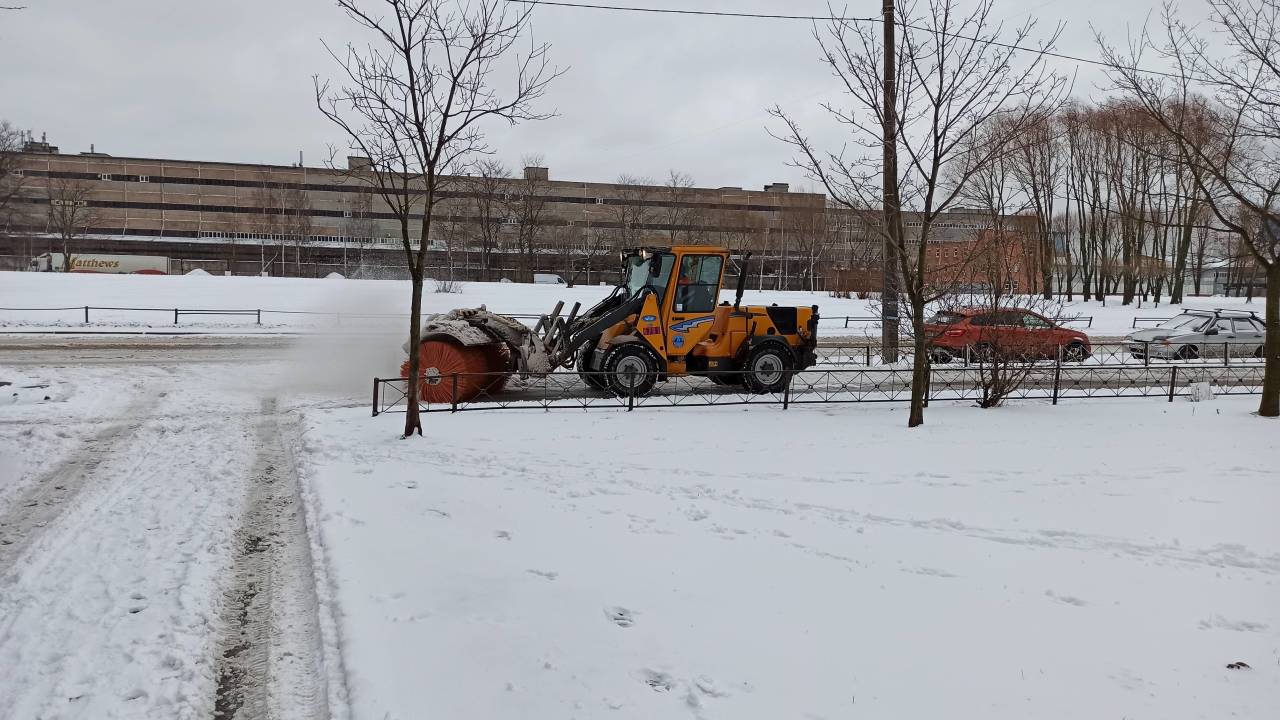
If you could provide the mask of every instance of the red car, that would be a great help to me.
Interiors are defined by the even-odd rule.
[[[1091,353],[1090,340],[1085,334],[1062,326],[1039,314],[1024,309],[1005,309],[964,308],[937,312],[924,326],[932,360],[943,363],[965,356],[966,346],[974,361],[988,361],[997,357],[1013,357],[1025,359],[1055,359],[1060,347],[1063,360],[1077,362],[1085,360]]]

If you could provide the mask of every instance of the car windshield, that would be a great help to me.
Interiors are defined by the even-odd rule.
[[[660,299],[664,294],[674,261],[674,255],[653,255],[647,258],[640,255],[633,255],[626,258],[626,271],[625,286],[629,297],[634,295],[646,285],[651,286]]]
[[[928,324],[949,325],[963,321],[966,316],[958,313],[946,311],[939,311],[928,320]]]
[[[1207,320],[1206,316],[1183,313],[1160,324],[1156,327],[1163,329],[1179,329],[1190,330],[1194,329]]]

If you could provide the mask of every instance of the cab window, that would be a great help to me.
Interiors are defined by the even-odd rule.
[[[673,307],[674,312],[695,313],[712,312],[716,305],[723,259],[720,255],[685,255],[681,261]]]
[[[1050,329],[1054,326],[1046,320],[1038,316],[1027,313],[1022,315],[1022,326],[1028,329],[1041,330]]]

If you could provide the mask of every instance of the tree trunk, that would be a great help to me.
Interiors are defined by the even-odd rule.
[[[1280,417],[1280,262],[1273,260],[1267,268],[1267,282],[1265,306],[1265,322],[1266,330],[1264,346],[1265,364],[1263,387],[1258,413],[1261,417]]]
[[[1185,286],[1186,268],[1194,231],[1191,220],[1189,218],[1183,227],[1176,248],[1172,282],[1170,302],[1177,305],[1182,302]],[[1187,217],[1195,217],[1196,208],[1194,204]]]
[[[928,384],[929,366],[924,323],[925,304],[921,294],[913,292],[911,300],[914,355],[913,362],[910,408],[908,427],[913,428],[924,424],[924,410]]]
[[[421,329],[420,323],[422,299],[424,269],[421,265],[415,268],[412,263],[409,267],[412,285],[409,342],[409,378],[406,390],[406,418],[403,437],[409,437],[415,433],[422,436],[422,428],[418,401],[419,377],[421,373],[419,350]]]

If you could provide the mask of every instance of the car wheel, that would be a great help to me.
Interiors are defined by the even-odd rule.
[[[1200,355],[1195,345],[1184,345],[1178,349],[1174,355],[1175,359],[1186,361],[1198,359]]]
[[[1064,348],[1063,360],[1070,362],[1082,362],[1089,357],[1089,352],[1081,342],[1073,342]]]
[[[1255,351],[1254,356],[1257,359],[1263,359],[1265,356],[1265,346],[1259,345]]]
[[[605,357],[603,370],[606,374],[603,377],[610,391],[621,397],[647,395],[656,386],[658,371],[657,364],[649,351],[635,344],[624,344],[615,348]]]
[[[793,355],[790,349],[775,343],[770,343],[755,347],[748,357],[743,375],[743,383],[750,392],[758,394],[781,393],[788,383],[793,363]]]
[[[930,361],[936,364],[946,364],[951,362],[954,360],[954,356],[950,350],[943,348],[935,348],[930,351]]]

